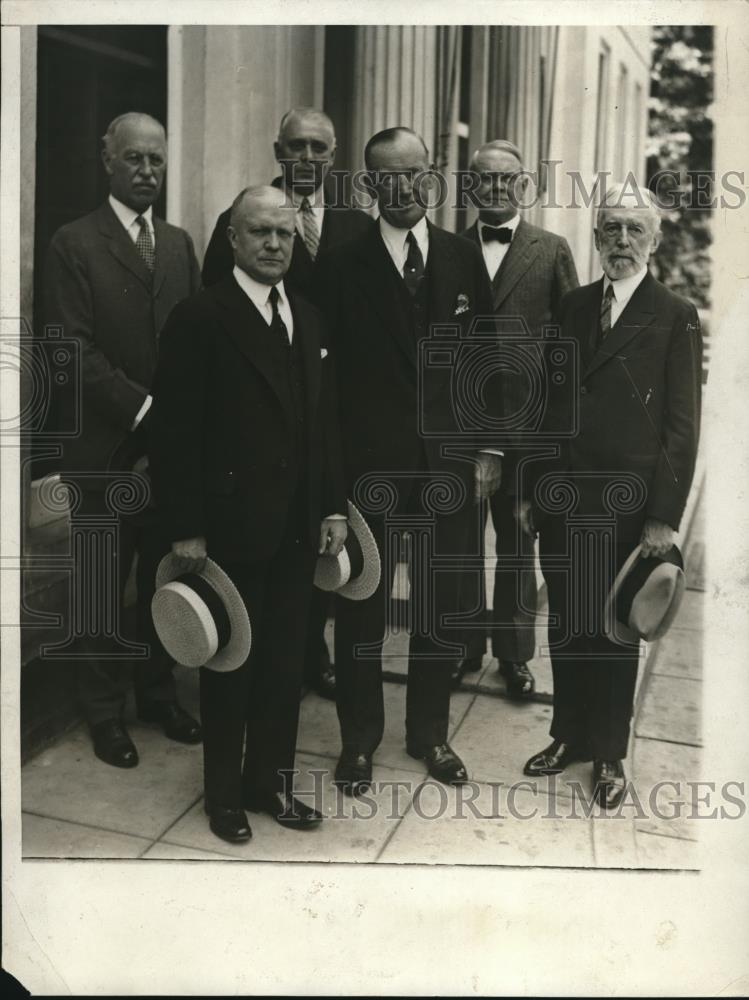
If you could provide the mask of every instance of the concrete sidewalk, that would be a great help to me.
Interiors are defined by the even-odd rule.
[[[404,636],[392,635],[387,645],[386,732],[375,759],[373,794],[363,801],[342,797],[331,783],[340,745],[335,706],[310,692],[303,697],[298,745],[298,790],[314,792],[327,817],[319,830],[303,833],[283,829],[268,816],[249,813],[254,839],[235,848],[211,834],[202,807],[202,749],[166,741],[158,729],[135,721],[131,706],[127,722],[142,759],[134,770],[117,770],[95,759],[85,727],[79,726],[26,764],[22,771],[23,849],[24,858],[113,858],[355,862],[693,869],[700,867],[694,822],[684,817],[661,819],[647,805],[656,782],[699,780],[702,747],[700,737],[703,539],[702,504],[698,504],[686,547],[690,586],[674,627],[651,649],[641,667],[637,709],[626,770],[646,817],[633,806],[617,816],[585,812],[593,765],[577,763],[560,778],[529,782],[521,773],[524,760],[546,744],[550,719],[551,672],[546,656],[531,664],[540,684],[536,701],[518,705],[506,699],[495,661],[486,656],[481,673],[471,675],[452,699],[450,742],[466,763],[473,783],[461,789],[448,789],[428,779],[425,767],[405,754]],[[178,680],[184,705],[197,714],[197,672],[180,669]],[[683,797],[672,788],[660,790],[657,803],[667,815]],[[546,644],[541,621],[540,644]]]

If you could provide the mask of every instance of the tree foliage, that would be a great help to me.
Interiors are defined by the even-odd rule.
[[[649,104],[649,129],[647,169],[649,186],[656,192],[664,190],[657,180],[666,171],[679,173],[679,191],[678,206],[665,212],[663,220],[663,241],[653,260],[658,277],[673,290],[690,298],[698,307],[707,308],[710,303],[710,277],[711,209],[697,205],[695,172],[711,172],[713,161],[713,123],[711,107],[713,96],[713,30],[711,26],[693,26],[665,25],[654,28],[652,39],[651,90]]]

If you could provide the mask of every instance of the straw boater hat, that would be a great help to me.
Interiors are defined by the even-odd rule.
[[[156,588],[151,607],[155,629],[165,649],[176,662],[189,667],[205,667],[218,672],[227,672],[239,668],[248,657],[251,644],[251,627],[245,604],[231,580],[219,566],[208,558],[201,573],[182,573],[173,554],[169,553],[160,561],[156,578]]]
[[[364,600],[373,594],[380,582],[381,568],[380,556],[372,533],[361,514],[351,501],[348,501],[348,533],[344,546],[338,556],[326,554],[318,557],[315,571],[314,584],[323,591],[333,591],[342,596],[352,600]]]
[[[661,638],[666,632],[677,614],[685,588],[685,576],[682,556],[675,544],[664,557],[653,556],[643,557],[639,544],[625,562],[617,576],[606,602],[604,619],[607,634],[610,638],[628,641],[643,639],[649,642]]]

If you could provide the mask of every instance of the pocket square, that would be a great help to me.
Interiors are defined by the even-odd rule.
[[[321,347],[320,352],[320,358],[321,360],[327,357],[328,353],[327,349]]]
[[[457,296],[457,303],[454,311],[454,315],[459,315],[469,310],[469,297],[462,293]]]

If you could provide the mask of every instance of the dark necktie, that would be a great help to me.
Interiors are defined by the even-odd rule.
[[[304,242],[313,261],[315,261],[319,246],[320,237],[313,209],[307,197],[303,197],[301,205]]]
[[[513,232],[510,227],[495,227],[484,225],[481,230],[482,239],[484,243],[496,241],[502,244],[509,244],[512,240]]]
[[[425,270],[423,257],[417,241],[412,232],[409,231],[406,238],[406,242],[408,246],[408,251],[404,267],[403,278],[410,295],[414,297],[424,276]]]
[[[279,313],[278,304],[280,296],[277,288],[274,284],[271,289],[269,295],[272,311],[272,317],[270,329],[285,349],[289,349],[290,345],[287,328]]]
[[[155,255],[153,242],[148,225],[145,218],[141,215],[138,215],[135,220],[139,227],[139,232],[135,242],[135,246],[144,262],[149,272],[153,273],[155,266]]]
[[[612,300],[614,297],[614,291],[613,286],[609,283],[602,297],[600,313],[600,331],[599,344],[603,342],[610,331],[612,326]]]

